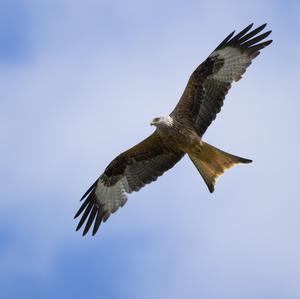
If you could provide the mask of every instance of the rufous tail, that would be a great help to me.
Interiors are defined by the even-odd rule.
[[[232,167],[237,164],[241,163],[245,164],[253,162],[251,160],[232,155],[210,145],[202,141],[203,145],[201,152],[197,156],[193,154],[189,154],[189,156],[192,161],[203,178],[211,194],[214,190],[215,184],[218,177],[224,173],[224,171]]]

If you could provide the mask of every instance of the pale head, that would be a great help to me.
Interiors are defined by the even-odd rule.
[[[162,117],[157,117],[152,120],[151,125],[153,125],[157,127],[158,128],[168,128],[172,126],[173,124],[173,119],[169,116],[160,116]]]

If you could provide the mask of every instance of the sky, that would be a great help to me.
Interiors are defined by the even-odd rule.
[[[300,299],[300,217],[300,194],[298,182],[300,141],[299,136],[299,105],[298,88],[300,77],[300,6],[298,1],[152,1],[0,0],[0,282],[1,298],[137,298],[276,299]],[[156,182],[129,196],[127,204],[102,225],[97,235],[83,237],[75,229],[77,222],[72,218],[80,205],[78,200],[114,157],[149,135],[153,130],[149,124],[152,118],[169,113],[177,102],[191,73],[232,30],[241,30],[252,22],[258,26],[267,22],[274,41],[254,62],[241,80],[230,91],[220,114],[204,136],[204,140],[223,150],[253,160],[252,164],[233,168],[218,180],[215,193],[211,194],[191,162],[186,157]]]

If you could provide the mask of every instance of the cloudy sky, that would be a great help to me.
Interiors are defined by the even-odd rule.
[[[140,298],[275,299],[300,299],[300,194],[298,182],[300,141],[299,136],[300,29],[299,1],[198,1],[18,0],[0,0],[0,195],[0,298]],[[252,21],[258,26],[267,21],[274,41],[255,61],[241,81],[234,85],[220,114],[205,136],[206,141],[228,152],[255,160],[251,165],[235,167],[219,180],[214,194],[210,194],[191,162],[186,158],[155,183],[130,196],[128,203],[103,225],[96,237],[84,236],[75,232],[76,222],[72,218],[79,206],[79,198],[114,157],[152,132],[149,122],[153,117],[169,113],[177,102],[191,72],[232,29],[241,30]]]

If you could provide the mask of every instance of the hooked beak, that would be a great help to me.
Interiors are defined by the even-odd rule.
[[[155,125],[154,121],[151,121],[150,125],[152,126]]]

